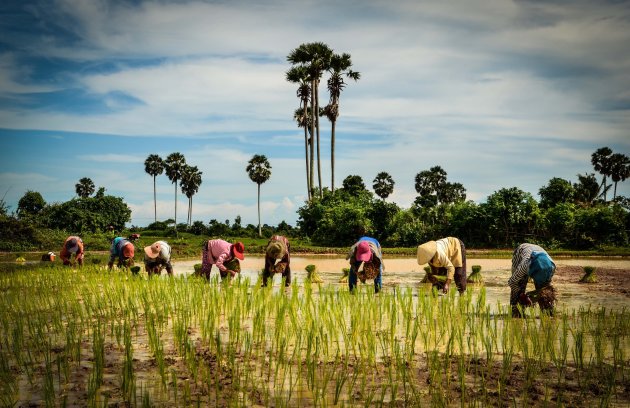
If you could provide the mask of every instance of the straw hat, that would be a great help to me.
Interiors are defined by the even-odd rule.
[[[417,255],[417,261],[420,266],[429,262],[437,252],[437,245],[436,241],[430,241],[418,246]]]
[[[157,242],[156,242],[151,245],[144,248],[144,249],[146,256],[152,259],[157,258],[160,253],[161,249],[161,245]]]
[[[277,241],[272,241],[274,242],[269,243],[267,247],[266,252],[267,256],[274,259],[281,259],[285,257],[286,251],[284,247],[281,242]]]

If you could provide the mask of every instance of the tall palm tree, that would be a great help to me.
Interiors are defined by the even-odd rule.
[[[87,177],[83,177],[85,178],[81,178],[77,184],[75,184],[75,190],[77,195],[82,198],[86,198],[93,194],[95,190],[95,185],[91,179]]]
[[[311,96],[311,83],[309,80],[309,74],[305,66],[295,66],[288,70],[286,74],[287,81],[294,83],[298,83],[297,95],[300,100],[300,108],[295,113],[294,117],[298,122],[298,126],[304,128],[305,156],[307,187],[307,192],[308,200],[311,201],[311,191],[313,183],[312,176],[313,171],[312,149],[314,149],[313,145],[309,139],[307,127],[308,103]],[[311,147],[310,162],[310,170],[309,167],[309,142]]]
[[[395,182],[389,173],[385,172],[379,172],[373,181],[373,188],[376,194],[384,201],[393,191]]]
[[[339,115],[339,101],[341,93],[346,84],[344,81],[344,75],[356,81],[360,78],[360,73],[351,70],[352,64],[350,54],[344,53],[340,55],[334,53],[331,58],[328,70],[330,73],[330,77],[327,82],[327,87],[330,94],[329,104],[324,109],[326,115],[331,124],[331,191],[334,192],[335,158],[335,134],[336,122]]]
[[[175,225],[175,230],[177,235],[177,192],[178,180],[181,179],[181,174],[183,169],[186,165],[185,157],[179,152],[175,152],[168,155],[164,163],[165,168],[165,172],[170,181],[175,184],[175,219],[174,217]]]
[[[250,179],[257,184],[258,190],[258,223],[259,237],[263,236],[262,235],[261,227],[260,206],[260,186],[264,183],[270,178],[271,174],[271,166],[269,162],[265,156],[256,154],[249,161],[246,170],[248,174]]]
[[[155,154],[150,154],[147,158],[144,163],[145,167],[145,172],[153,177],[154,189],[154,222],[157,222],[157,215],[156,192],[156,177],[162,174],[164,170],[164,161],[159,155]]]
[[[624,154],[616,153],[611,155],[610,159],[611,163],[611,170],[610,174],[611,178],[614,183],[614,187],[613,202],[616,198],[617,183],[620,181],[624,181],[630,177],[630,158]]]
[[[318,174],[319,192],[320,198],[322,195],[321,166],[320,153],[320,138],[319,115],[315,115],[319,112],[319,99],[318,92],[320,80],[322,73],[328,69],[333,52],[327,45],[321,42],[310,43],[302,44],[297,48],[291,51],[287,58],[289,62],[295,65],[305,67],[308,71],[311,84],[311,110],[314,120],[312,126],[312,134],[316,135]]]
[[[199,188],[202,183],[202,179],[201,177],[203,173],[199,170],[197,166],[184,166],[182,171],[181,180],[180,184],[182,193],[185,194],[189,201],[188,206],[188,213],[187,222],[189,226],[192,224],[192,197],[198,192]]]
[[[591,162],[595,170],[599,172],[603,176],[602,181],[602,185],[601,189],[605,203],[606,200],[606,195],[608,188],[606,184],[606,178],[611,175],[611,162],[610,157],[612,154],[612,150],[608,147],[603,147],[598,149],[592,154],[591,158]]]
[[[305,138],[306,175],[307,183],[307,193],[308,201],[310,201],[312,197],[313,175],[313,169],[314,163],[313,156],[314,150],[313,137],[311,133],[311,127],[312,119],[310,115],[310,111],[307,109],[305,110],[300,107],[294,111],[294,119],[297,123],[299,128],[304,128]]]

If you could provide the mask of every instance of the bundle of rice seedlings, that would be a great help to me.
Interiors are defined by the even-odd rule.
[[[350,268],[342,268],[342,270],[343,276],[340,278],[339,283],[347,283],[349,278]]]
[[[481,265],[473,265],[472,267],[472,271],[471,275],[467,278],[467,282],[470,283],[481,283],[483,282],[483,278],[480,272],[482,268]]]
[[[368,279],[372,280],[376,278],[378,275],[380,271],[380,266],[377,261],[372,261],[370,262],[364,262],[363,265],[363,274],[365,278],[364,280]]]
[[[138,266],[132,266],[130,269],[132,273],[132,274],[137,275],[140,271],[141,268]]]
[[[200,263],[196,264],[193,265],[195,275],[199,275],[201,274],[202,264]]]
[[[20,256],[15,259],[16,264],[17,263],[25,263],[26,261],[26,259],[24,257]]]
[[[240,273],[241,269],[240,265],[240,261],[236,258],[234,258],[229,261],[223,264],[229,270],[231,270],[237,273]]]
[[[307,273],[307,280],[308,280],[313,283],[323,283],[323,280],[319,275],[317,267],[314,265],[310,264],[305,267],[305,269]]]
[[[581,283],[596,283],[597,281],[597,276],[595,275],[596,269],[595,267],[589,266],[584,266],[583,269],[585,274],[584,275],[580,280]]]
[[[279,262],[274,266],[274,270],[273,270],[275,274],[280,274],[284,273],[287,267],[287,263],[285,262]]]
[[[557,301],[556,290],[552,285],[548,285],[538,290],[527,292],[527,296],[534,302],[537,302],[541,310],[546,311],[553,312],[553,310]]]
[[[427,266],[424,267],[425,274],[423,280],[422,278],[421,283],[429,283],[429,279],[428,278],[431,272],[431,267],[427,265]]]

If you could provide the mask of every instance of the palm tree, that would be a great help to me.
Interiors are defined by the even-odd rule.
[[[614,183],[614,189],[613,202],[616,198],[617,183],[620,181],[624,181],[630,177],[630,158],[624,154],[616,153],[611,155],[610,159],[611,163],[611,169],[610,174],[611,178]]]
[[[330,77],[327,82],[327,87],[330,94],[329,104],[324,108],[325,114],[331,123],[331,191],[334,192],[335,146],[335,134],[336,122],[339,115],[339,101],[341,93],[346,84],[344,81],[343,75],[356,81],[360,78],[360,73],[350,69],[352,65],[351,56],[344,52],[342,55],[335,54],[331,56],[329,67]]]
[[[606,185],[606,177],[611,175],[611,162],[610,157],[612,154],[612,150],[608,147],[603,147],[598,149],[593,153],[591,157],[591,161],[596,171],[603,175],[601,191],[602,191],[604,202],[606,201],[606,195],[608,188]]]
[[[294,66],[286,74],[287,81],[294,83],[298,83],[297,95],[300,100],[300,108],[294,113],[294,119],[298,122],[298,126],[304,128],[305,156],[306,169],[307,189],[308,200],[311,201],[311,191],[313,183],[312,177],[313,171],[313,155],[312,132],[310,139],[308,135],[308,103],[311,96],[311,86],[307,69],[303,66]],[[309,167],[309,142],[311,147],[310,162],[310,170]]]
[[[75,184],[75,190],[77,195],[82,198],[86,198],[93,194],[95,190],[95,185],[91,179],[87,177],[83,177],[85,178],[81,178],[77,184]]]
[[[176,220],[177,212],[177,190],[178,180],[181,179],[181,174],[183,169],[186,165],[185,157],[179,152],[175,152],[168,155],[164,163],[165,168],[165,172],[170,181],[175,184],[175,230],[177,235],[177,224]]]
[[[157,175],[161,175],[164,170],[164,161],[159,155],[155,154],[150,154],[147,158],[144,163],[145,167],[145,172],[153,177],[154,187],[154,222],[157,222],[157,215],[156,192],[156,179]]]
[[[588,207],[592,206],[600,194],[600,185],[596,178],[594,172],[589,174],[577,174],[578,182],[573,184],[575,192],[574,197],[575,202],[583,206]]]
[[[384,200],[393,192],[395,182],[389,173],[385,172],[379,172],[373,181],[373,188],[375,192],[378,196]]]
[[[269,162],[265,156],[256,154],[250,160],[246,169],[250,179],[257,184],[258,188],[258,223],[259,237],[262,236],[260,216],[260,188],[261,184],[266,182],[270,178],[271,174],[271,167]]]
[[[318,92],[320,79],[323,72],[328,69],[333,52],[327,45],[321,42],[310,43],[302,44],[297,48],[291,51],[287,58],[289,62],[295,65],[304,67],[308,72],[308,77],[311,82],[311,113],[314,120],[312,126],[312,134],[316,134],[318,173],[319,192],[320,198],[322,194],[321,168],[320,151],[320,138],[319,115],[315,114],[319,112],[319,101]]]
[[[192,224],[192,197],[198,192],[199,188],[202,183],[202,172],[198,170],[197,166],[184,166],[181,176],[181,183],[180,183],[182,192],[189,199],[188,214],[187,222],[189,226]]]

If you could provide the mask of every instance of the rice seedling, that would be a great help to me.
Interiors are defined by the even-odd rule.
[[[596,268],[591,266],[584,266],[583,269],[584,270],[584,274],[580,280],[581,283],[596,283],[597,281],[597,277],[595,273],[596,272]]]

